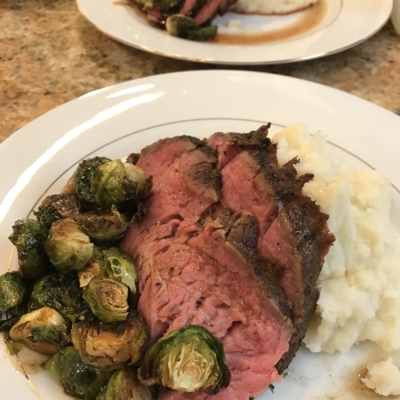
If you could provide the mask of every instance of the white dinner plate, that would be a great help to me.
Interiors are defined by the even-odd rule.
[[[288,38],[275,42],[256,45],[232,45],[204,42],[194,42],[170,36],[163,31],[152,26],[131,7],[122,5],[126,0],[76,0],[80,11],[92,24],[105,34],[125,44],[153,53],[175,58],[200,62],[228,64],[277,64],[311,59],[335,53],[351,47],[369,38],[383,26],[390,16],[393,0],[321,0],[327,5],[327,12],[318,25],[297,37]],[[232,28],[225,27],[230,20],[240,20],[244,28],[249,32],[258,33],[273,32],[296,23],[303,18],[306,11],[284,16],[271,16],[241,15],[230,12],[221,18],[217,18],[214,22],[219,28],[219,32],[231,32]]]
[[[23,127],[0,145],[0,169],[2,175],[0,189],[0,274],[6,271],[13,245],[7,239],[14,221],[28,216],[44,196],[59,192],[81,159],[97,155],[118,158],[137,151],[160,138],[186,134],[204,138],[216,131],[246,132],[270,121],[274,131],[293,122],[304,122],[312,133],[320,129],[328,138],[332,150],[337,158],[356,168],[377,168],[393,182],[393,220],[400,231],[400,178],[400,117],[368,102],[334,89],[310,82],[272,74],[234,71],[201,71],[154,76],[124,83],[92,92],[51,111]],[[299,352],[282,383],[276,385],[275,395],[264,393],[259,400],[313,400],[331,398],[345,389],[351,376],[363,366],[374,349],[370,346],[360,346],[345,355],[312,354],[304,348]],[[29,380],[15,370],[17,358],[6,355],[4,343],[0,341],[0,384],[2,400],[37,400],[32,385],[43,400],[69,400],[55,378],[35,366],[36,361],[28,350],[20,355],[24,359]],[[11,260],[11,268],[17,268],[15,253]]]

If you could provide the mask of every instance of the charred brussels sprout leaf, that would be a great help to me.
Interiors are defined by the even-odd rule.
[[[122,237],[128,227],[122,223],[112,212],[104,211],[90,211],[79,214],[75,217],[75,221],[81,226],[86,235],[88,235],[93,242],[100,244],[105,244],[114,242]]]
[[[166,23],[166,29],[168,33],[174,36],[196,41],[205,41],[210,40],[216,35],[217,31],[217,26],[213,26],[199,27],[195,22],[193,18],[180,14],[174,14],[167,18]]]
[[[161,384],[167,387],[185,392],[194,392],[198,391],[210,394],[217,394],[221,388],[227,387],[230,381],[230,372],[226,361],[222,342],[201,326],[188,326],[171,332],[149,349],[146,353],[142,364],[139,370],[139,377],[144,384]]]
[[[24,315],[20,319],[10,330],[10,338],[14,341],[23,343],[26,347],[43,354],[51,355],[56,353],[69,342],[68,333],[68,328],[67,323],[61,315],[56,311],[48,307],[44,307]]]
[[[141,220],[145,214],[146,210],[142,202],[136,205],[132,204],[131,206],[126,206],[126,204],[122,207],[119,208],[115,205],[112,206],[111,210],[116,217],[124,224],[128,226],[133,226],[137,222]]]
[[[45,306],[53,308],[66,318],[73,322],[88,313],[89,308],[83,298],[78,279],[75,274],[71,273],[61,274],[49,275],[39,280],[34,286],[31,295],[29,306],[29,311],[32,311],[41,308]]]
[[[53,372],[61,381],[67,394],[89,400],[95,400],[96,398],[97,387],[106,384],[109,379],[110,375],[109,373],[99,373],[92,370],[84,364],[76,349],[71,346],[63,349],[58,353],[48,359],[44,365],[45,370]]]
[[[104,259],[102,250],[98,247],[94,247],[93,256],[82,270],[78,272],[80,287],[82,288],[86,287],[90,280],[96,277],[104,277],[106,276],[104,268]]]
[[[114,160],[98,167],[93,175],[92,182],[93,194],[96,202],[105,209],[111,210],[113,206],[118,209],[128,207],[135,205],[144,199],[150,192],[152,184],[151,178],[146,178],[145,173],[138,167],[129,163],[124,163],[120,160]]]
[[[48,229],[38,221],[30,219],[25,219],[16,221],[13,227],[13,233],[9,236],[9,240],[15,245],[17,249],[20,272],[25,279],[35,279],[44,274],[49,267],[49,260],[44,247],[46,239],[48,235]]]
[[[52,223],[60,219],[71,217],[79,213],[79,207],[75,196],[71,194],[61,194],[51,195],[45,198],[41,205],[39,206],[38,211],[34,213],[38,220],[49,229],[51,227]]]
[[[12,308],[17,306],[22,303],[26,294],[27,290],[27,286],[25,282],[21,276],[19,272],[8,272],[0,276],[0,312],[5,312]]]
[[[129,343],[129,349],[131,358],[130,362],[134,365],[138,365],[141,361],[143,359],[144,353],[148,346],[150,339],[150,334],[149,329],[147,325],[141,315],[137,312],[130,314],[131,321],[134,325],[134,329],[132,331],[132,337]]]
[[[90,241],[88,236],[84,233],[82,229],[76,222],[69,218],[54,222],[49,232],[49,235],[46,241],[45,246],[46,251],[54,267],[61,272],[76,271],[81,271],[93,255],[93,245]]]
[[[104,322],[124,321],[128,315],[128,311],[129,307],[128,302],[128,289],[126,285],[111,278],[99,278],[97,277],[90,280],[90,281],[84,290],[84,298],[95,316]]]
[[[103,157],[95,157],[93,158],[87,159],[81,162],[75,172],[73,177],[75,192],[76,196],[81,204],[82,207],[86,210],[94,210],[100,208],[96,202],[93,196],[92,191],[92,177],[94,173],[98,166],[111,161],[109,158]]]
[[[104,252],[104,260],[106,272],[108,276],[123,283],[129,287],[132,293],[136,293],[137,272],[135,266],[131,257],[122,250],[116,247],[112,247]]]
[[[73,325],[71,333],[73,343],[85,363],[92,368],[100,370],[112,370],[119,369],[131,360],[131,341],[142,337],[138,332],[143,330],[143,322],[137,311],[131,310],[126,320],[112,323],[105,323],[94,319],[81,321]],[[147,347],[147,342],[137,346],[142,348]]]
[[[105,389],[102,400],[114,400],[118,399],[131,400],[156,400],[156,392],[154,388],[142,385],[137,376],[137,370],[131,367],[124,367],[126,368],[114,372]]]

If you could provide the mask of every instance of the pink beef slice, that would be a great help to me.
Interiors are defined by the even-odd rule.
[[[320,212],[319,207],[308,198],[300,194],[304,183],[311,179],[312,175],[298,177],[294,166],[296,159],[279,168],[276,154],[277,146],[270,143],[258,150],[242,148],[221,170],[223,186],[223,202],[229,207],[244,214],[251,213],[257,219],[260,231],[258,238],[258,251],[271,262],[267,265],[276,275],[291,304],[291,314],[295,328],[295,333],[292,338],[289,352],[283,358],[278,366],[279,373],[285,369],[295,354],[303,338],[315,308],[318,297],[316,282],[321,270],[324,258],[334,240],[327,227],[327,215]],[[224,140],[220,137],[220,143]]]
[[[292,326],[289,316],[289,307],[273,277],[266,272],[270,270],[262,265],[266,260],[256,257],[258,230],[256,219],[246,215],[249,223],[230,212],[222,211],[217,219],[204,219],[204,215],[220,200],[221,183],[219,174],[212,166],[217,163],[216,153],[203,142],[189,137],[178,137],[161,141],[143,150],[137,165],[144,169],[147,175],[153,175],[153,189],[146,203],[147,211],[146,218],[129,230],[122,243],[122,247],[135,259],[138,268],[140,296],[138,307],[149,325],[153,343],[169,331],[189,324],[202,325],[222,340],[232,376],[231,384],[215,396],[196,394],[194,399],[237,400],[246,400],[261,393],[272,381],[279,381],[276,365],[289,348]],[[182,398],[178,392],[170,391],[162,395],[166,398]]]
[[[189,398],[199,400],[247,400],[251,397],[259,395],[272,381],[279,381],[276,365],[289,348],[289,341],[292,334],[292,328],[287,301],[273,277],[267,274],[266,269],[258,265],[264,261],[258,258],[255,253],[257,242],[258,227],[255,219],[249,215],[238,219],[231,224],[224,222],[222,218],[206,223],[203,230],[189,239],[186,245],[171,245],[167,252],[155,260],[154,267],[157,273],[153,275],[155,279],[149,289],[148,297],[159,299],[159,305],[163,320],[169,324],[167,332],[189,324],[203,326],[216,336],[222,340],[228,364],[232,374],[231,384],[214,396],[199,393]],[[161,395],[160,399],[184,399],[186,395],[173,391],[168,391]],[[175,266],[172,270],[164,267],[166,262]],[[142,297],[147,295],[143,292]]]

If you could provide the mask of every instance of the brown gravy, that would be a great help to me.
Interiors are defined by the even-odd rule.
[[[285,27],[261,33],[222,33],[218,32],[215,39],[211,42],[226,45],[253,45],[277,42],[294,38],[307,32],[313,29],[321,23],[327,13],[327,7],[326,0],[319,0],[318,2],[312,5],[305,10],[304,14],[300,19]]]

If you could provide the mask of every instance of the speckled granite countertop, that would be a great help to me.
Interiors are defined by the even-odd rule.
[[[1,81],[0,102],[1,107],[0,130],[0,142],[25,124],[56,106],[96,89],[128,80],[156,74],[178,71],[228,67],[198,64],[170,59],[146,53],[121,44],[100,33],[79,14],[74,0],[0,0],[0,77]],[[319,60],[276,66],[247,67],[244,69],[284,74],[322,83],[349,92],[400,114],[400,36],[396,35],[390,22],[384,29],[366,42],[352,49]]]

